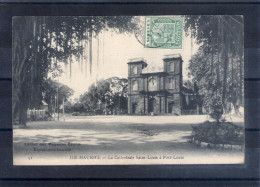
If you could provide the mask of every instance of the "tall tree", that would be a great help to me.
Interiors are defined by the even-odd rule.
[[[105,17],[99,16],[93,17],[15,17],[13,20],[13,107],[13,118],[14,124],[26,125],[26,111],[29,106],[34,106],[36,109],[40,104],[42,99],[43,83],[47,78],[50,72],[54,78],[61,75],[61,68],[60,63],[72,63],[72,58],[79,59],[83,52],[83,45],[80,45],[81,41],[87,41],[90,39],[87,33],[91,32],[95,38],[102,30],[112,29],[116,32],[132,32],[135,28],[136,23],[132,21],[135,18],[128,16],[121,16]],[[92,59],[90,64],[92,68]]]
[[[56,104],[57,108],[60,108],[60,105],[62,105],[64,100],[65,103],[73,94],[74,92],[74,90],[73,90],[67,86],[61,83],[55,82],[51,79],[49,77],[43,84],[44,92],[43,90],[44,95],[43,100],[48,104],[49,112],[50,113],[54,112],[55,108],[54,103],[57,102]],[[58,94],[58,99],[55,97],[57,97]],[[55,99],[56,98],[56,101]]]
[[[241,67],[243,55],[243,18],[240,16],[219,16],[185,16],[185,28],[187,36],[190,30],[200,47],[197,54],[193,55],[189,67],[195,81],[198,81],[198,86],[200,87],[200,91],[204,98],[205,105],[215,95],[220,95],[221,97],[222,103],[226,112],[230,111],[228,103],[232,103],[234,107],[238,107],[241,105],[243,92],[242,86],[243,82],[242,76],[243,72]]]
[[[117,77],[112,77],[105,80],[99,80],[96,85],[94,83],[90,86],[88,91],[83,94],[80,98],[80,102],[84,104],[86,108],[90,108],[91,110],[95,110],[100,108],[100,104],[102,104],[107,112],[107,110],[113,111],[111,110],[117,110],[118,113],[123,110],[127,110],[127,79],[121,79]]]

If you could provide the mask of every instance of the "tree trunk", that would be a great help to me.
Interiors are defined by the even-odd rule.
[[[98,81],[98,77],[99,63],[99,36],[97,36],[97,63],[96,61],[97,64],[96,69],[97,67],[96,72],[96,83]]]
[[[33,19],[27,19],[24,17],[15,17],[13,20],[13,83],[12,100],[13,122],[13,124],[17,125],[21,125],[25,126],[27,118],[27,110],[29,103],[28,91],[30,83],[28,79],[29,76],[26,72],[30,71],[29,61],[30,53],[29,47],[33,29]]]
[[[84,49],[83,42],[81,39],[80,44],[81,48],[82,46],[82,50],[83,50],[81,55],[80,56],[80,69],[82,74],[83,72],[83,65],[84,53]]]
[[[213,82],[214,78],[213,80],[214,75],[213,77],[214,63],[214,38],[213,37],[215,36],[212,36],[211,49],[211,66],[210,64],[211,68],[210,66],[211,70],[211,82]],[[215,94],[215,87],[213,86],[211,87],[212,91],[211,89],[212,93],[211,92],[212,96]]]
[[[227,92],[226,94],[227,81],[228,65],[229,61],[228,56],[228,33],[226,29],[225,28],[223,35],[224,33],[224,63],[223,72],[224,70],[223,75],[223,88],[222,99],[222,103],[224,107],[225,110],[226,108],[226,98]]]
[[[92,37],[93,33],[92,26],[91,24],[91,28],[89,32],[89,67],[90,71],[89,69],[90,73],[90,78],[92,75],[92,52],[93,54],[92,49],[92,44],[93,46],[92,41]]]
[[[70,80],[71,82],[72,74],[72,57],[70,56],[69,60],[70,68],[69,66],[70,72]]]
[[[239,76],[240,74],[239,79],[240,79],[239,90],[239,94],[240,106],[244,106],[243,97],[243,81],[244,83],[243,72],[242,74],[243,70],[243,45],[244,47],[243,43],[244,45],[243,38],[243,29],[241,29],[241,33],[242,33],[240,45],[242,45],[239,48]]]
[[[219,88],[218,90],[220,82],[220,80],[219,82],[220,72],[219,73],[220,69],[219,71],[220,58],[219,60],[220,56],[220,46],[221,44],[219,40],[220,30],[220,18],[218,18],[218,25],[217,30],[218,28],[217,35],[217,63],[216,72],[217,76],[216,85],[216,91],[218,95],[219,92]]]
[[[85,72],[84,70],[86,79],[87,77],[88,63],[87,48],[88,44],[87,46],[87,42],[85,39],[84,43],[84,47],[83,58],[85,62],[84,61],[85,67],[84,65],[85,68]]]

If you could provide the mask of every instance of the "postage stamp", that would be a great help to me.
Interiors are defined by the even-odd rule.
[[[180,17],[154,17],[150,16],[152,17],[146,17],[145,22],[145,47],[148,48],[155,48],[174,49],[182,49],[182,43],[183,19]]]

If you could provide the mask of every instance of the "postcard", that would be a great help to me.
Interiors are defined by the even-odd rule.
[[[13,64],[12,106],[13,118],[13,165],[118,165],[189,164],[244,164],[244,45],[244,25],[243,16],[237,15],[172,15],[154,16],[14,16],[12,22],[13,38],[12,54]]]

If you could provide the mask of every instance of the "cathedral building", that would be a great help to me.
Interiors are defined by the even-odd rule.
[[[180,54],[173,54],[164,56],[163,61],[163,70],[155,72],[153,71],[145,71],[148,66],[144,59],[140,58],[132,59],[128,62],[128,114],[154,114],[158,115],[163,114],[177,115],[188,114],[199,114],[199,107],[197,106],[196,99],[197,97],[196,90],[187,88],[183,86],[182,65],[183,60]]]

